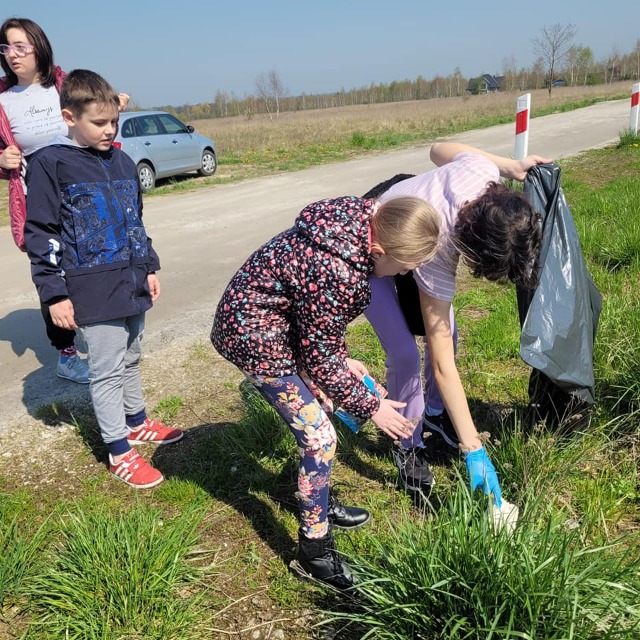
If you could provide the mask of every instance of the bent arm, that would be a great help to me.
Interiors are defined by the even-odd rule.
[[[427,345],[429,349],[435,380],[446,408],[460,441],[462,451],[470,451],[479,449],[482,445],[470,413],[465,392],[456,366],[450,319],[450,303],[431,297],[420,290],[420,301],[426,332]]]
[[[452,161],[457,154],[465,152],[471,153],[485,157],[496,165],[502,177],[514,179],[520,181],[524,181],[528,170],[534,165],[552,162],[552,160],[535,155],[531,155],[519,160],[496,155],[484,151],[466,144],[453,142],[438,142],[432,145],[430,153],[430,159],[437,166],[441,166]]]
[[[301,337],[298,352],[299,363],[313,381],[317,383],[333,402],[355,416],[367,420],[380,409],[380,399],[364,385],[360,379],[349,368],[347,348],[344,337],[346,329],[343,319],[335,317],[330,306],[322,307],[313,310],[306,300],[299,300],[296,311],[297,334]],[[317,322],[319,317],[323,318],[322,323]]]

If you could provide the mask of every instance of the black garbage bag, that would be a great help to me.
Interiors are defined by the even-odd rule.
[[[394,276],[399,305],[410,331],[415,335],[424,336],[426,332],[424,326],[420,304],[419,293],[419,289],[413,275],[413,271],[407,273]],[[414,174],[397,174],[391,178],[376,185],[361,197],[365,199],[378,198],[394,185],[406,179],[414,177]]]
[[[593,350],[602,303],[602,298],[586,268],[572,215],[560,185],[560,168],[554,163],[534,166],[529,171],[523,188],[537,212],[542,216],[543,234],[540,258],[538,265],[539,283],[534,291],[518,288],[517,293],[521,328],[520,355],[525,362],[532,367],[529,386],[529,417],[531,421],[545,421],[550,426],[570,425],[574,427],[588,419],[590,409],[595,401],[595,385],[593,367]]]

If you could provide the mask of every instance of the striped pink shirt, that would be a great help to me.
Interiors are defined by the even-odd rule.
[[[452,244],[451,237],[459,211],[465,203],[478,197],[484,190],[489,182],[500,180],[499,170],[495,164],[482,156],[472,153],[464,152],[457,155],[447,164],[425,173],[398,183],[385,192],[379,199],[381,204],[395,197],[406,196],[418,197],[430,203],[442,217],[439,239],[439,250],[435,257],[414,271],[414,277],[420,289],[433,298],[449,302],[453,300],[456,288],[455,279],[459,257],[459,253]]]

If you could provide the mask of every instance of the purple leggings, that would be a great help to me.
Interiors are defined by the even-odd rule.
[[[424,366],[425,392],[423,392],[420,355],[415,337],[410,331],[402,313],[397,296],[393,277],[370,277],[371,303],[364,313],[377,335],[386,354],[386,385],[390,399],[408,403],[406,407],[398,410],[404,416],[411,419],[424,415],[425,404],[436,411],[445,409],[436,383],[432,368],[430,354],[425,341]],[[402,439],[400,445],[404,448],[420,446],[422,442],[422,432],[419,426],[410,438]],[[457,329],[452,307],[450,317],[455,351],[457,343]]]

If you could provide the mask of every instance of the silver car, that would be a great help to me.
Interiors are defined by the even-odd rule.
[[[211,139],[197,133],[191,125],[186,125],[174,116],[162,111],[121,112],[119,119],[119,130],[113,144],[127,153],[136,163],[142,191],[146,193],[153,189],[156,179],[196,171],[203,176],[212,176],[217,168],[217,156],[214,143]]]

